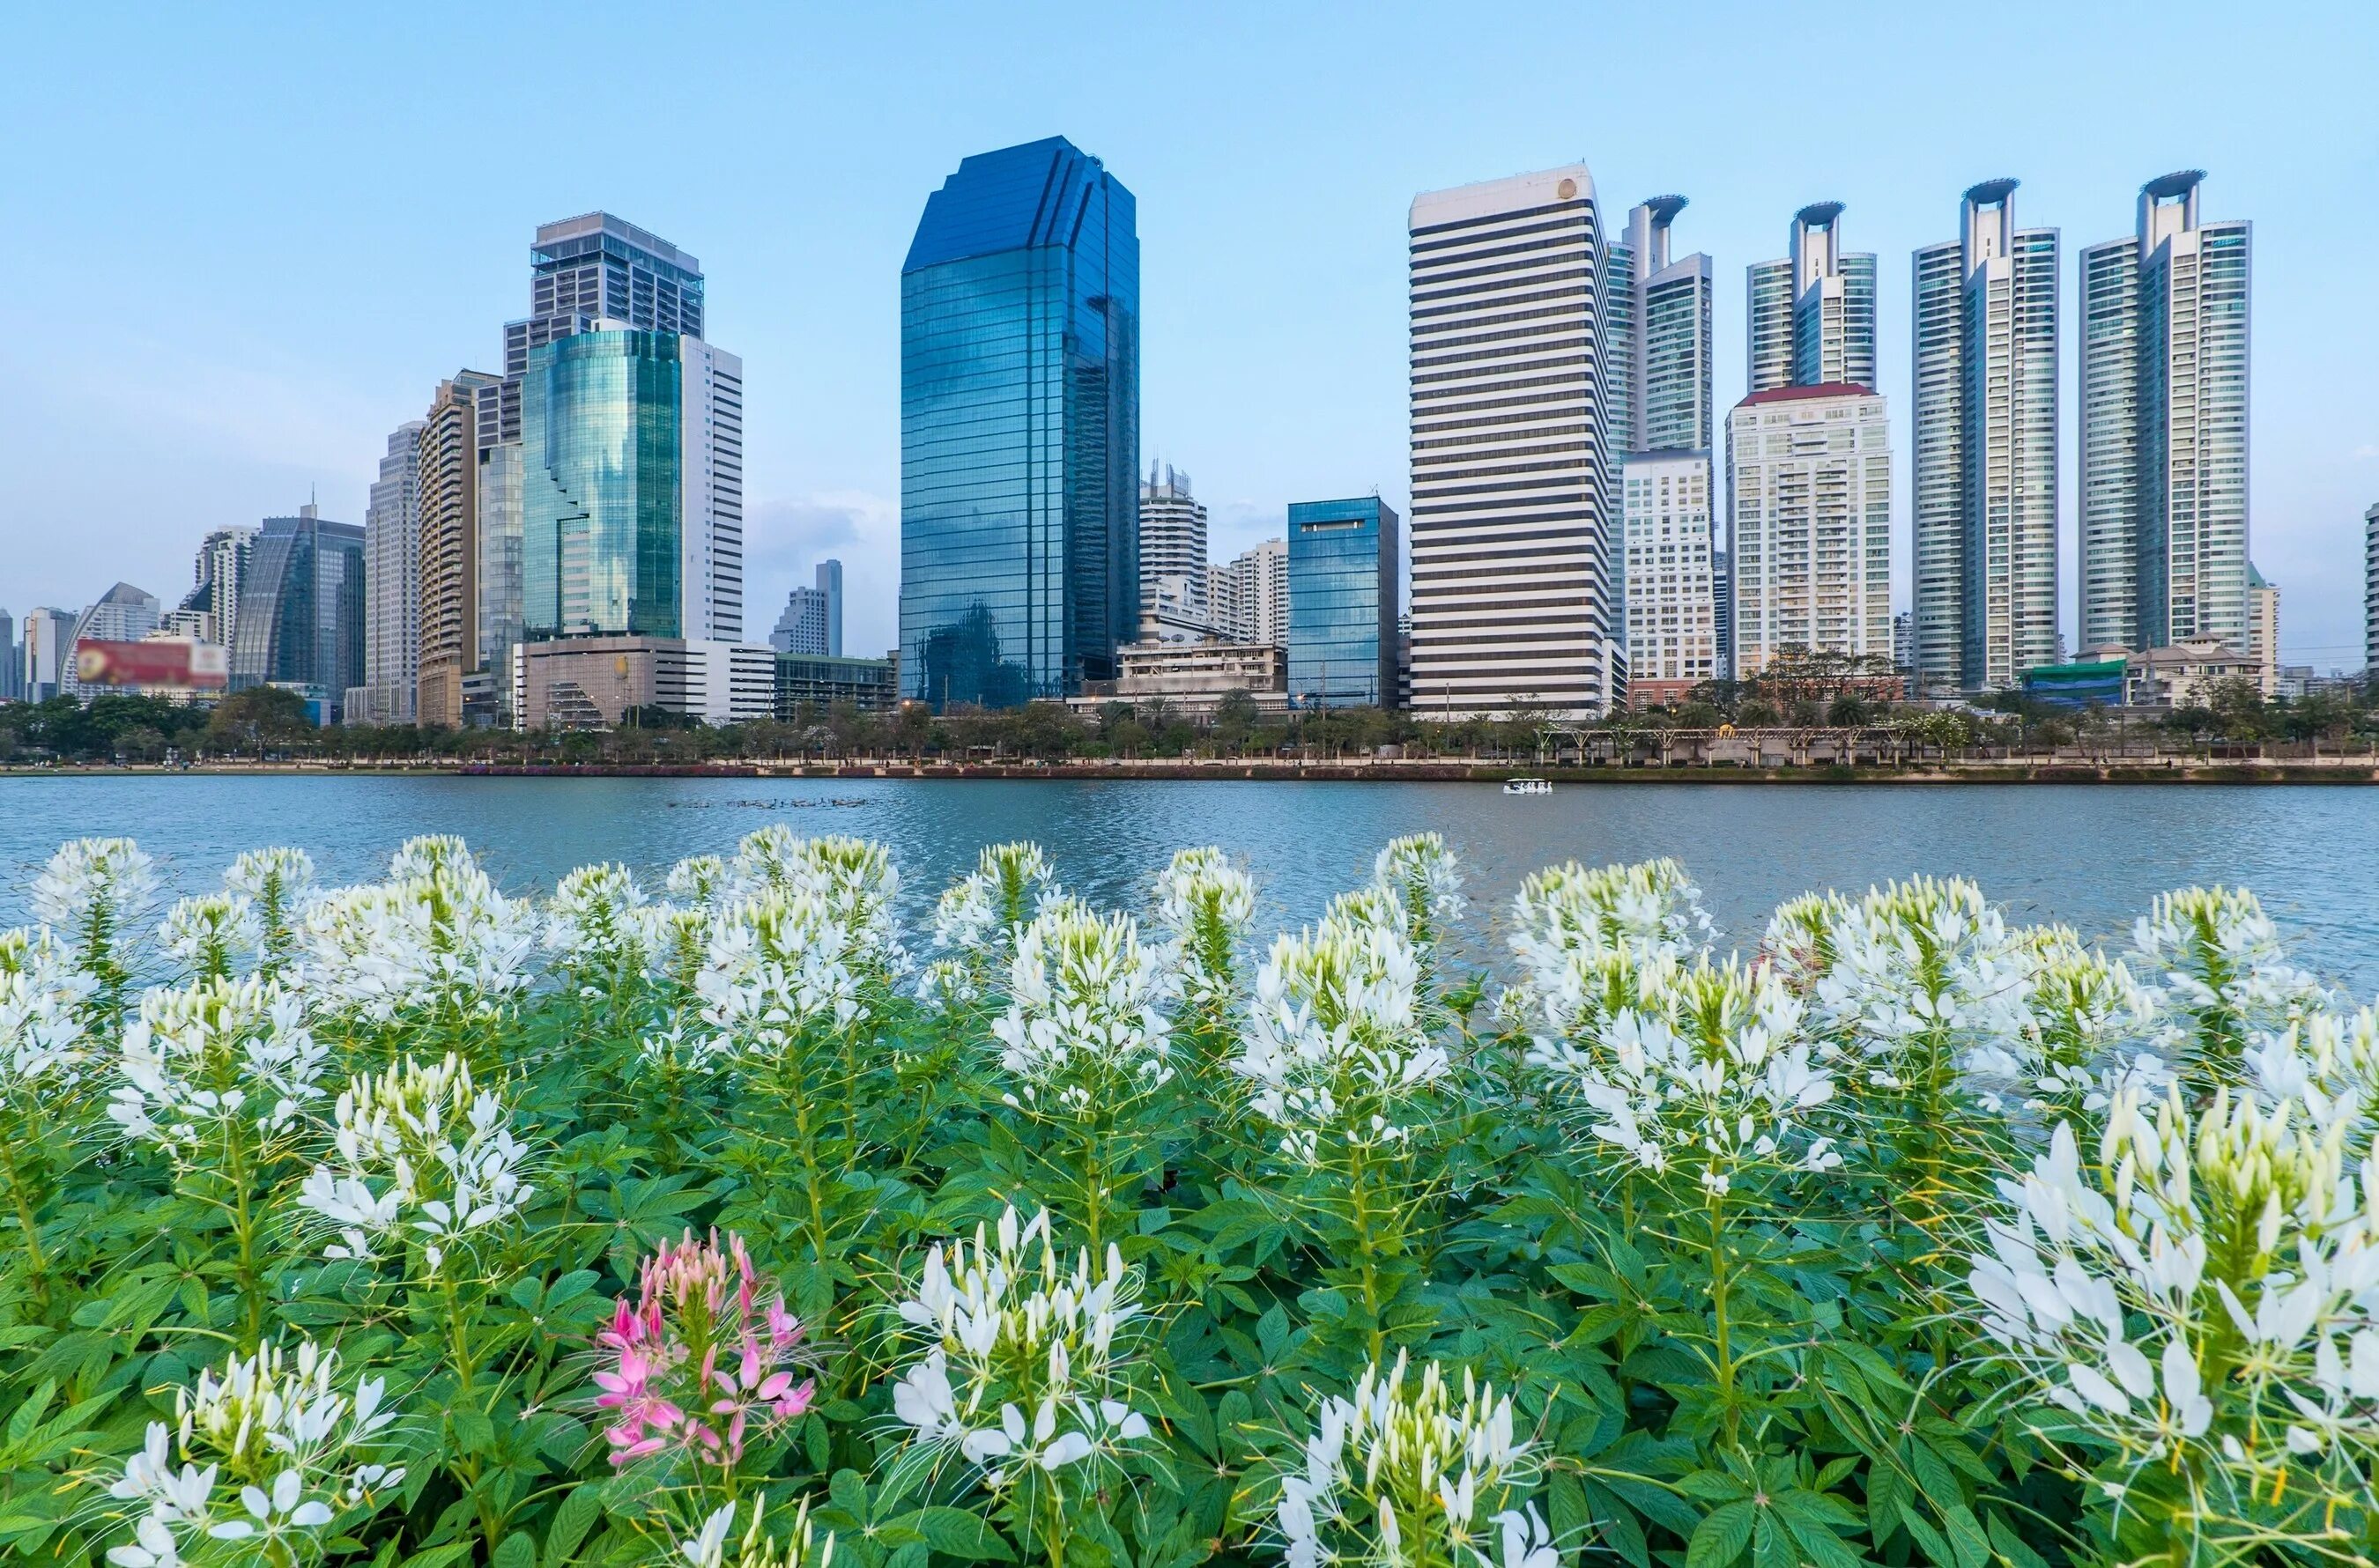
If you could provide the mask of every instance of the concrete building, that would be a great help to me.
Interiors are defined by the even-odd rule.
[[[17,637],[15,621],[5,609],[0,609],[0,702],[21,701],[23,671],[22,647]]]
[[[1729,415],[1728,452],[1734,678],[1749,679],[1784,648],[1889,658],[1891,653],[1890,516],[1890,457],[1885,400],[1862,385],[1795,385],[1749,394]]]
[[[891,712],[900,706],[894,660],[804,654],[779,650],[775,660],[774,717],[781,722],[794,722],[804,717],[804,709],[813,714],[847,702],[862,712]]]
[[[2221,684],[2242,680],[2261,686],[2263,669],[2254,657],[2214,637],[2191,637],[2173,644],[2131,653],[2128,660],[2126,701],[2129,706],[2173,707],[2209,706]]]
[[[1285,646],[1287,632],[1287,549],[1285,537],[1263,541],[1240,553],[1229,563],[1214,568],[1210,580],[1212,614],[1217,632],[1226,641]]]
[[[651,707],[719,726],[771,717],[775,707],[776,656],[770,648],[667,637],[590,635],[524,644],[520,657],[522,692],[519,726],[528,730],[616,728],[634,709]]]
[[[1747,392],[1752,394],[1786,386],[1851,384],[1872,389],[1876,384],[1876,257],[1871,253],[1850,253],[1842,249],[1841,202],[1818,202],[1800,209],[1793,218],[1786,258],[1750,265],[1747,271]]]
[[[2148,182],[2139,193],[2135,235],[2082,250],[2081,641],[2149,649],[2207,637],[2241,649],[2248,639],[2249,363],[2252,224],[2203,221],[2198,211],[2203,171],[2184,170]]]
[[[1279,713],[1289,706],[1287,650],[1276,644],[1211,642],[1198,644],[1131,645],[1118,650],[1119,677],[1088,691],[1069,704],[1078,712],[1093,714],[1109,703],[1162,704],[1168,714],[1195,720],[1213,718],[1225,697],[1244,693],[1261,712]]]
[[[815,586],[793,588],[771,633],[769,642],[776,651],[815,657],[840,657],[841,633],[841,563],[828,559],[816,567]]]
[[[1411,702],[1433,717],[1455,718],[1530,710],[1568,717],[1596,717],[1624,702],[1624,647],[1614,565],[1616,465],[1606,426],[1603,289],[1607,243],[1588,169],[1580,163],[1417,196],[1409,211]]]
[[[1713,263],[1705,253],[1673,259],[1671,229],[1687,199],[1670,194],[1632,208],[1623,236],[1607,248],[1607,438],[1613,452],[1708,451],[1715,440],[1712,366]]]
[[[2014,179],[1976,184],[1962,194],[1959,238],[1918,249],[1914,255],[1914,661],[1921,689],[1987,691],[2014,689],[2027,668],[2058,662],[2058,439],[2059,235],[2054,228],[2018,229],[2013,215]]]
[[[403,423],[391,434],[374,482],[369,488],[365,522],[365,665],[363,684],[345,703],[345,721],[351,724],[408,724],[417,721],[423,638],[423,550],[419,480],[421,419]]]
[[[1141,487],[1139,518],[1140,641],[1159,640],[1153,627],[1159,617],[1159,597],[1169,600],[1167,621],[1199,626],[1209,635],[1214,630],[1209,586],[1208,513],[1192,495],[1190,476],[1169,466],[1152,464],[1149,476]]]
[[[1629,702],[1633,707],[1654,706],[1683,700],[1695,686],[1721,677],[1713,540],[1715,514],[1710,455],[1707,451],[1630,454],[1623,473]]]
[[[2260,688],[2267,698],[2279,695],[2281,671],[2279,645],[2280,626],[2280,589],[2266,580],[2250,561],[2249,567],[2249,613],[2247,652],[2258,669]]]
[[[235,631],[237,608],[245,569],[259,531],[253,527],[234,527],[212,530],[203,539],[194,561],[193,587],[180,601],[179,609],[199,617],[195,622],[187,622],[195,640],[230,646]]]
[[[460,729],[465,722],[465,681],[480,665],[481,459],[478,433],[480,394],[497,388],[500,377],[465,369],[438,385],[425,419],[417,425],[416,513],[419,549],[421,648],[417,672],[418,718],[423,723]]]
[[[2379,673],[2379,503],[2375,503],[2364,513],[2365,629],[2365,670]]]
[[[610,319],[638,330],[704,337],[705,283],[698,260],[660,237],[606,212],[597,211],[537,226],[532,246],[531,316],[505,326],[505,373],[512,378],[525,373],[532,349]]]
[[[365,585],[364,530],[360,525],[321,519],[310,501],[294,516],[265,518],[245,572],[231,652],[229,683],[234,692],[262,684],[306,687],[321,706],[325,722],[339,723],[346,691],[363,684]]]
[[[21,675],[18,689],[22,701],[39,703],[69,694],[67,683],[71,681],[76,625],[78,618],[71,612],[53,607],[42,607],[28,611],[19,638],[22,657]]]
[[[1300,707],[1365,706],[1394,707],[1400,702],[1397,575],[1401,557],[1398,513],[1375,495],[1351,499],[1292,503],[1288,509],[1288,601],[1287,669],[1291,700]]]

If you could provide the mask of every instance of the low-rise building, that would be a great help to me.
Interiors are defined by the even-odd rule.
[[[632,709],[652,707],[719,725],[768,718],[775,709],[776,656],[771,649],[717,641],[634,636],[590,636],[531,642],[522,646],[518,726],[527,730],[616,728]]]
[[[1141,643],[1118,648],[1118,676],[1113,682],[1093,682],[1069,705],[1079,712],[1094,713],[1110,703],[1143,704],[1162,702],[1171,713],[1189,718],[1212,718],[1226,696],[1245,693],[1262,711],[1280,712],[1287,706],[1287,667],[1286,648],[1264,643]]]
[[[2192,637],[2171,645],[2132,653],[2128,659],[2127,703],[2132,706],[2182,707],[2209,706],[2216,688],[2228,681],[2244,680],[2262,687],[2263,669],[2257,658],[2215,637]]]
[[[2123,706],[2127,699],[2129,661],[2122,650],[2114,650],[2113,657],[2032,667],[2023,673],[2023,693],[2028,698],[2053,707],[2076,710],[2095,706],[2110,708]]]
[[[892,712],[899,705],[896,662],[891,658],[841,657],[779,651],[775,658],[774,715],[779,721],[794,722],[804,706],[820,710],[848,702],[863,712]]]

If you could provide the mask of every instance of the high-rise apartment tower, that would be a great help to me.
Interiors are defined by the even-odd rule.
[[[1876,383],[1876,257],[1871,253],[1851,253],[1842,250],[1841,202],[1821,202],[1804,207],[1794,214],[1787,258],[1751,265],[1748,270],[1748,392],[1754,393],[1787,385],[1853,384],[1872,389]]]

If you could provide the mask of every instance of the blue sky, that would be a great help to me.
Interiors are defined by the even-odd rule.
[[[384,438],[459,367],[499,368],[500,323],[526,312],[526,246],[536,223],[603,207],[670,238],[704,262],[712,338],[745,357],[754,633],[821,553],[847,561],[851,652],[890,645],[898,579],[898,268],[925,197],[967,153],[1059,132],[1101,158],[1138,195],[1143,272],[1143,455],[1174,462],[1214,509],[1218,556],[1277,531],[1287,501],[1405,488],[1404,221],[1414,192],[1584,158],[1612,222],[1650,193],[1686,193],[1678,243],[1716,259],[1720,407],[1742,392],[1743,266],[1781,253],[1790,212],[1810,199],[1842,199],[1850,245],[1879,253],[1883,390],[1892,400],[1904,603],[1909,251],[1953,234],[1959,190],[1984,176],[2016,175],[2019,221],[2063,228],[2066,251],[2065,621],[2071,626],[2073,250],[2129,232],[2137,185],[2176,166],[2206,168],[2205,214],[2255,221],[2252,553],[2283,592],[2285,655],[2323,667],[2361,664],[2361,513],[2379,498],[2379,128],[2369,100],[2379,7],[2337,5],[1448,5],[445,6],[44,6],[12,16],[0,162],[0,606],[82,605],[119,577],[172,596],[205,528],[288,511],[317,488],[326,515],[358,521]]]

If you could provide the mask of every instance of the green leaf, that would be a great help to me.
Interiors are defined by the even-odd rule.
[[[1687,1547],[1686,1568],[1726,1568],[1740,1557],[1752,1534],[1756,1511],[1753,1503],[1746,1500],[1724,1504],[1709,1514],[1695,1530]]]
[[[558,1564],[568,1561],[602,1514],[600,1486],[590,1482],[574,1489],[557,1508],[545,1542],[544,1557],[549,1564]]]
[[[505,1538],[490,1558],[491,1568],[536,1568],[537,1559],[536,1546],[532,1538],[525,1532],[515,1531]]]
[[[1987,1520],[1987,1532],[1991,1545],[2002,1558],[2015,1568],[2049,1568],[2046,1560],[2015,1534],[2013,1529],[2000,1514],[1993,1514]]]
[[[1016,1558],[1005,1540],[975,1514],[959,1508],[936,1505],[920,1509],[917,1518],[924,1538],[936,1551],[965,1561],[1012,1562]]]

